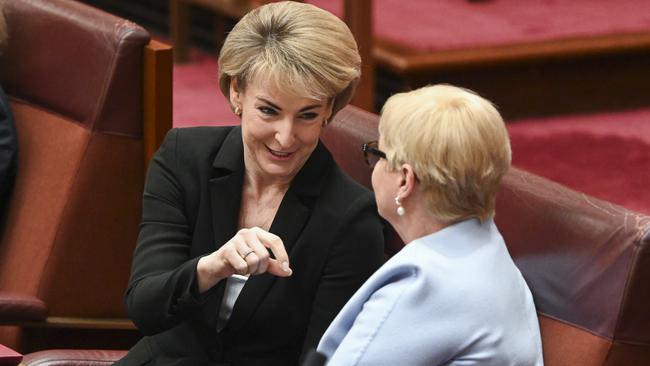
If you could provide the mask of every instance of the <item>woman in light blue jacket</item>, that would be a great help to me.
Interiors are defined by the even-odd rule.
[[[324,334],[317,349],[329,359],[328,365],[500,365],[543,365],[539,327],[531,292],[511,258],[493,219],[496,193],[501,179],[511,164],[511,151],[508,135],[502,118],[491,103],[468,90],[446,85],[436,85],[392,96],[385,105],[379,125],[380,140],[363,145],[369,165],[374,166],[372,182],[380,215],[391,223],[406,245],[370,278],[348,302]]]

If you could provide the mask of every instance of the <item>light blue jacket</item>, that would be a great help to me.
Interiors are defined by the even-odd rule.
[[[531,293],[522,276],[510,257],[502,237],[491,219],[481,224],[478,219],[468,219],[413,241],[383,265],[355,294],[344,307],[326,331],[317,349],[329,358],[328,366],[349,365],[403,365],[407,366],[428,365],[527,365],[543,365],[539,325]]]

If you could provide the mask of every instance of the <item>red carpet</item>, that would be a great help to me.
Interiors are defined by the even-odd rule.
[[[218,71],[216,58],[197,51],[192,54],[192,63],[174,65],[173,88],[173,127],[186,127],[200,125],[226,125],[238,123],[238,119],[232,112],[226,99],[221,92],[218,85]]]
[[[542,119],[532,119],[510,124],[509,127],[512,143],[514,165],[543,176],[577,190],[618,204],[633,210],[650,214],[650,124],[650,109],[615,113]]]
[[[650,191],[648,187],[650,180],[650,144],[638,139],[613,136],[600,136],[579,132],[568,132],[537,138],[513,138],[514,165],[593,196],[614,202],[632,210],[650,214]]]

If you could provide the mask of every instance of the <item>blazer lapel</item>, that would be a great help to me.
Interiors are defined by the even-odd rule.
[[[243,145],[240,127],[234,127],[230,133],[228,134],[215,158],[213,165],[215,172],[214,178],[210,179],[209,184],[213,231],[214,231],[214,245],[215,249],[220,247],[233,237],[237,230],[238,217],[240,209],[241,196],[244,174]]]
[[[287,253],[291,256],[291,251],[303,230],[311,214],[312,204],[320,193],[324,178],[330,170],[333,161],[328,151],[319,143],[317,147],[293,181],[282,201],[271,226],[270,231],[282,239]],[[261,275],[250,277],[241,292],[234,306],[228,325],[229,329],[236,330],[241,329],[253,314],[275,281],[277,277],[266,273]]]

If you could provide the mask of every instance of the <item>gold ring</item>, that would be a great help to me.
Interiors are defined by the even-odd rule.
[[[250,249],[250,250],[245,253],[246,254],[241,255],[242,259],[244,259],[245,260],[247,256],[248,256],[253,253],[254,253],[254,250]]]

